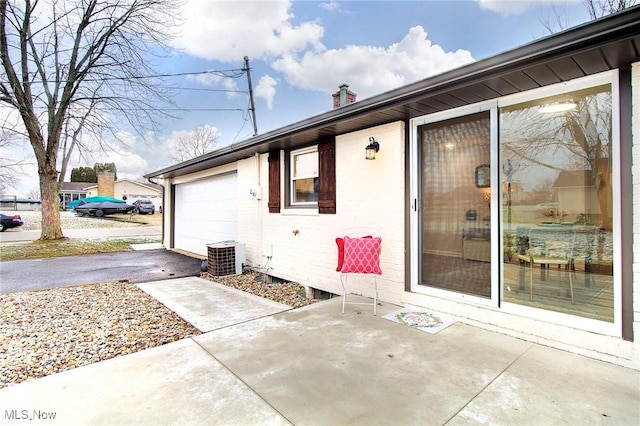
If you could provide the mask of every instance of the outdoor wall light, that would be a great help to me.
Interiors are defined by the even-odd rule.
[[[366,146],[365,151],[365,159],[370,160],[375,160],[376,156],[376,153],[379,151],[380,147],[379,142],[375,141],[374,137],[370,137],[369,140],[370,143]]]

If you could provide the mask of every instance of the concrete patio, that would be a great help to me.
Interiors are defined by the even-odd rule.
[[[131,424],[246,425],[263,424],[330,425],[585,424],[640,425],[640,372],[594,360],[457,323],[433,335],[381,318],[400,307],[383,303],[374,317],[371,308],[349,306],[342,315],[340,297],[293,310],[285,306],[196,277],[139,284],[142,289],[203,331],[202,335],[28,382],[0,390],[0,424],[24,424],[25,418],[36,418],[31,424]]]

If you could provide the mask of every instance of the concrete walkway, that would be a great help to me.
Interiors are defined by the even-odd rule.
[[[375,317],[369,308],[348,306],[343,315],[339,297],[296,310],[198,278],[184,278],[141,284],[142,288],[206,332],[199,336],[79,368],[0,390],[0,424],[24,424],[23,417],[40,419],[29,424],[242,425],[294,424],[299,425],[436,425],[483,424],[502,425],[609,424],[622,425],[640,424],[640,372],[631,370],[457,323],[432,335],[381,318],[399,307],[383,303]]]

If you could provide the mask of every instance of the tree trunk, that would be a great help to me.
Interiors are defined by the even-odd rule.
[[[612,213],[611,209],[612,201],[612,194],[611,173],[607,162],[603,162],[597,170],[595,183],[600,211],[601,226],[607,231],[612,231]]]
[[[59,208],[58,188],[56,166],[48,161],[44,166],[39,168],[42,215],[42,227],[40,240],[55,240],[64,238],[61,227]]]

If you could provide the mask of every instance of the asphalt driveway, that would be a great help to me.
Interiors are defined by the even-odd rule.
[[[201,260],[163,249],[94,254],[53,258],[6,261],[0,262],[0,294],[94,283],[98,282],[118,280],[128,280],[133,283],[138,283],[199,275]]]

